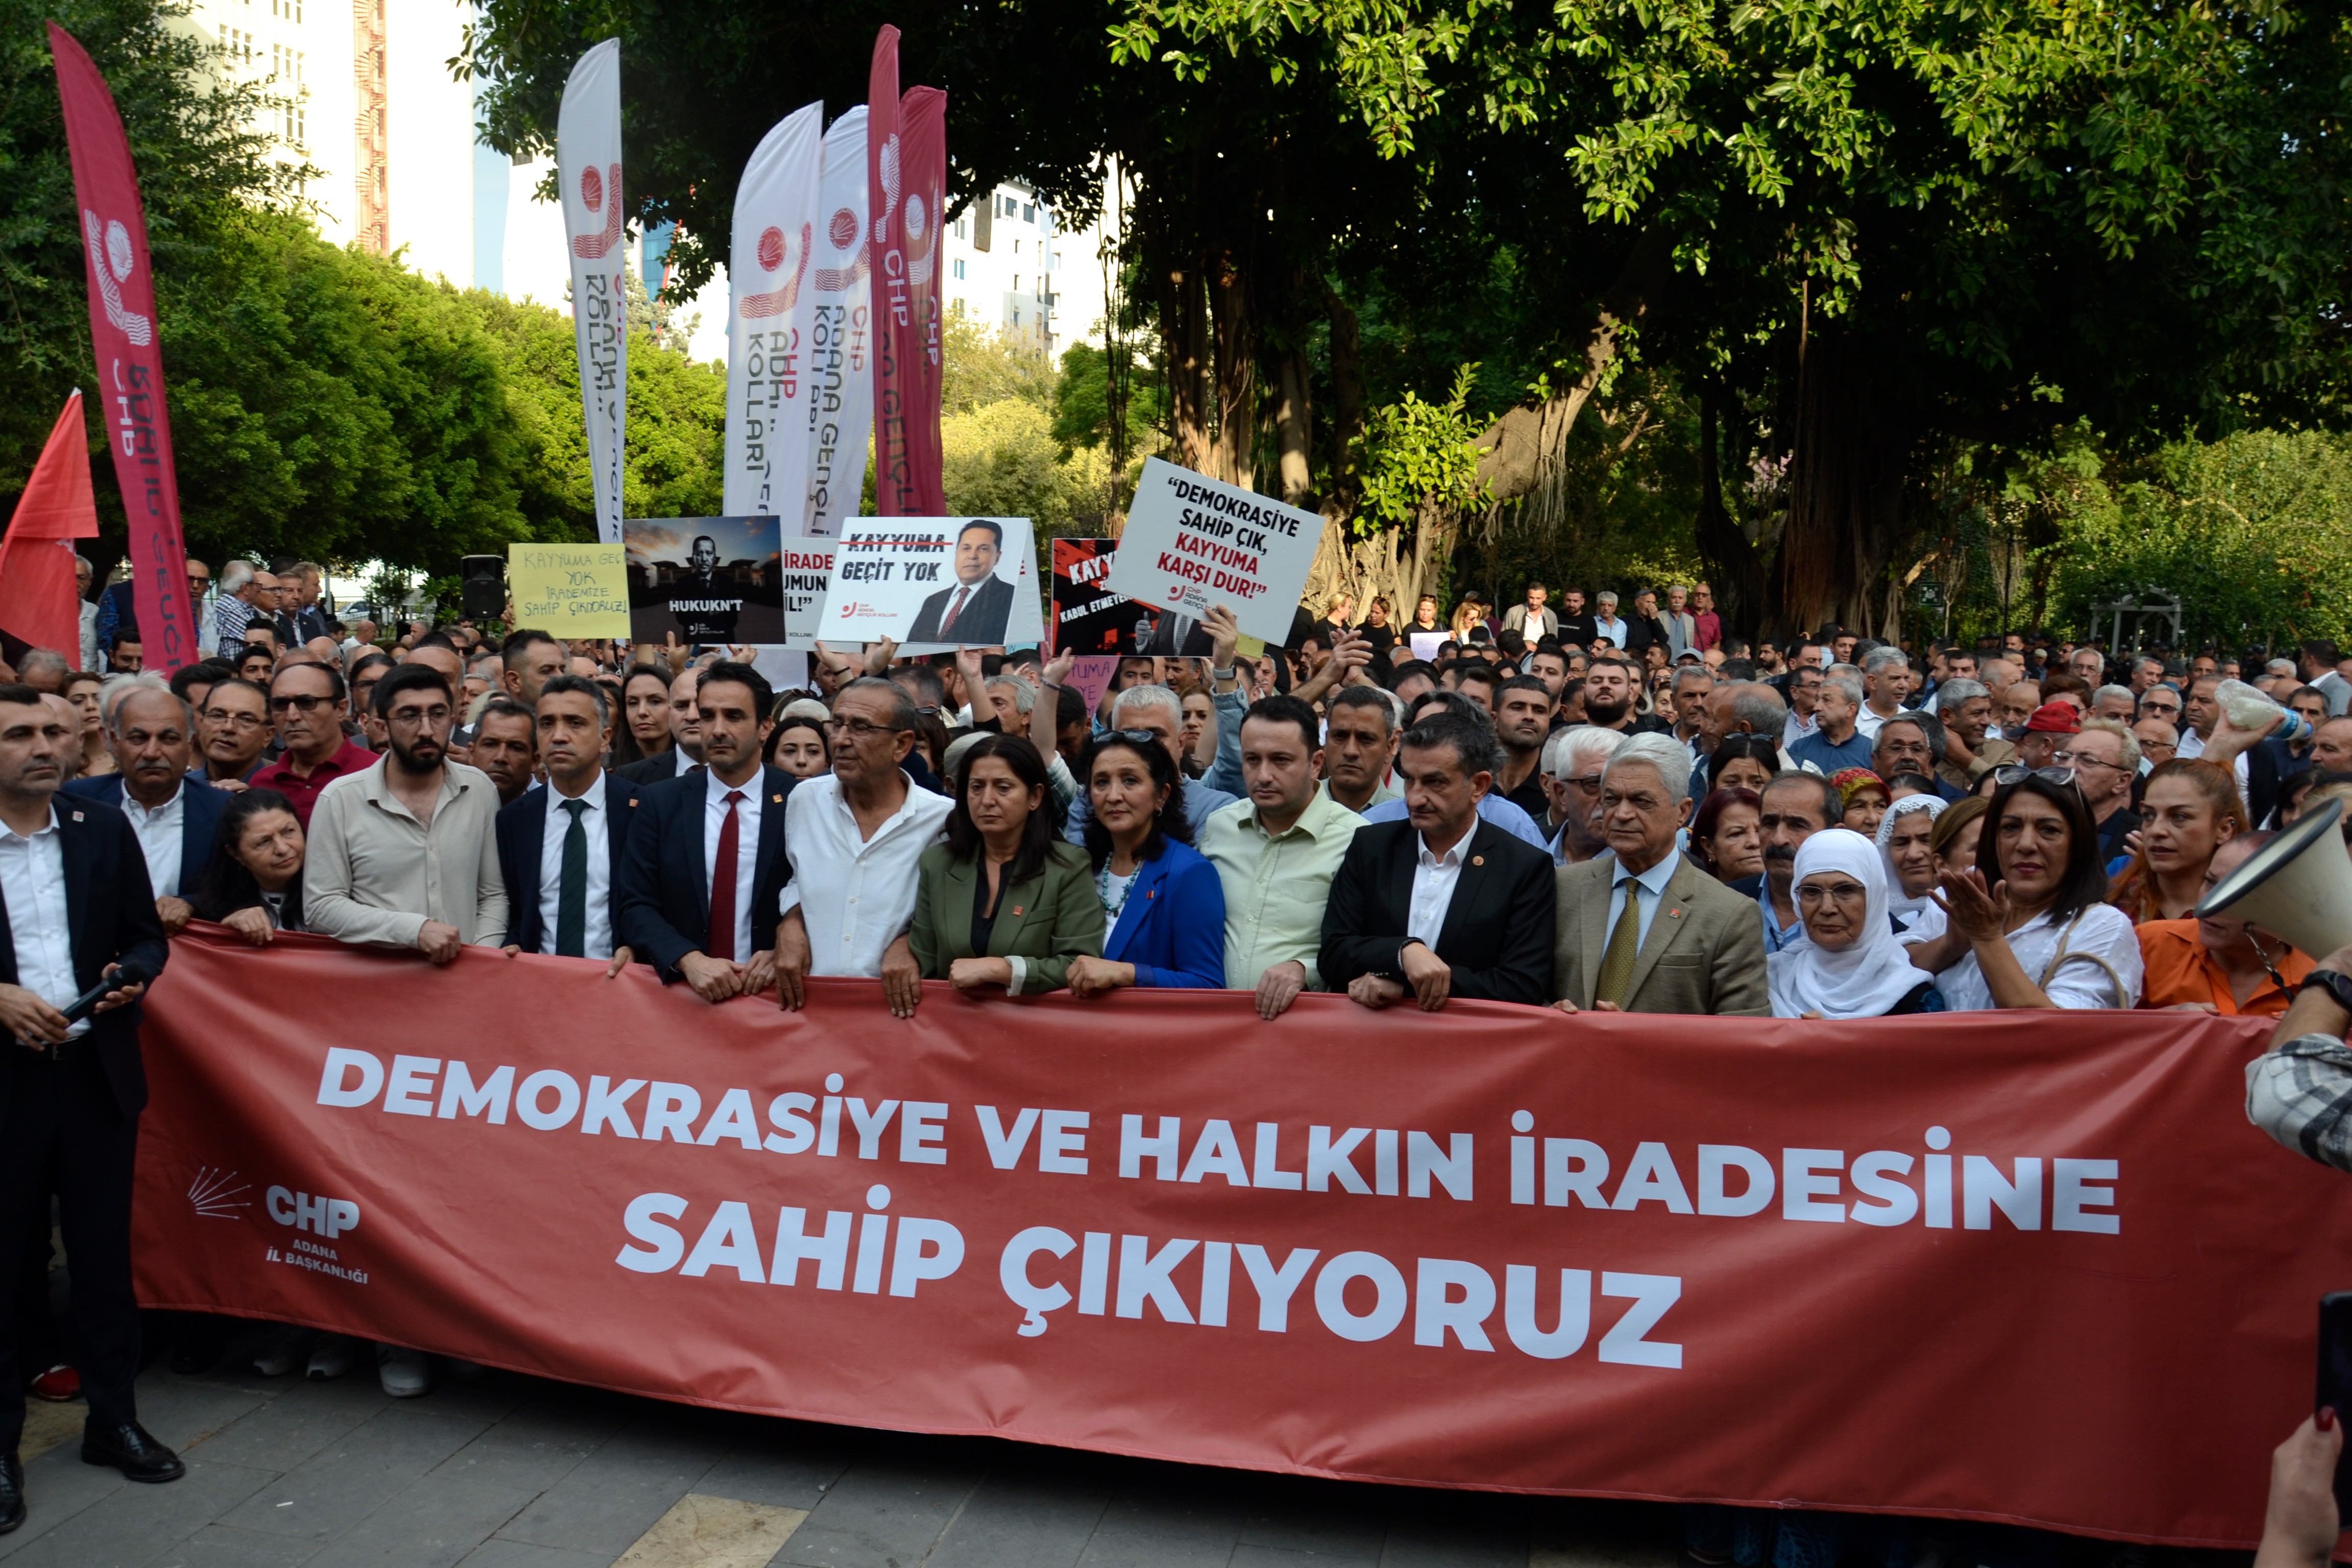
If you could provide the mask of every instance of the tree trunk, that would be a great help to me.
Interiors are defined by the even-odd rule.
[[[1334,516],[1352,517],[1360,502],[1360,446],[1365,419],[1360,325],[1356,313],[1327,283],[1324,293],[1329,324],[1329,362],[1334,404],[1328,503]]]
[[[1276,361],[1277,384],[1274,412],[1277,443],[1280,499],[1287,505],[1312,510],[1311,467],[1312,412],[1308,381],[1309,370],[1303,351],[1293,349],[1282,353]]]
[[[1765,603],[1763,563],[1757,550],[1727,511],[1722,498],[1719,425],[1723,391],[1717,384],[1705,383],[1700,389],[1700,503],[1695,524],[1696,543],[1709,570],[1718,612],[1727,627],[1747,632],[1759,625]]]
[[[1789,635],[1836,622],[1864,635],[1876,635],[1885,604],[1880,581],[1901,523],[1904,473],[1911,438],[1910,423],[1874,384],[1865,347],[1843,331],[1812,332],[1799,372],[1790,512],[1780,552],[1776,612],[1768,629]]]
[[[1213,312],[1215,445],[1211,457],[1214,466],[1202,470],[1243,489],[1253,489],[1256,421],[1255,356],[1248,300],[1248,278],[1230,251],[1211,258],[1206,278]]]

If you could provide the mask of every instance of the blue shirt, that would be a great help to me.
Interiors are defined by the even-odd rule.
[[[1524,810],[1500,795],[1491,793],[1481,798],[1476,811],[1478,816],[1538,849],[1549,852],[1551,844]],[[1362,815],[1365,822],[1391,822],[1409,820],[1409,805],[1402,796],[1369,807]]]
[[[1803,932],[1801,916],[1794,911],[1792,892],[1792,920],[1785,928],[1778,923],[1770,898],[1769,879],[1765,878],[1756,895],[1759,907],[1766,948],[1768,954],[1780,952]]]
[[[1857,728],[1843,744],[1832,744],[1817,726],[1813,731],[1801,737],[1788,747],[1790,757],[1801,765],[1811,763],[1825,777],[1847,768],[1871,766],[1874,742]]]

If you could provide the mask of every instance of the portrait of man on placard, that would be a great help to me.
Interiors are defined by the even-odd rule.
[[[688,645],[719,646],[782,640],[780,524],[772,518],[625,520],[623,539],[627,552],[633,637],[657,644],[672,634]]]
[[[1004,554],[1003,528],[995,520],[967,519],[958,533],[953,560],[956,583],[926,597],[905,642],[1003,645],[1014,600],[1015,584],[997,572]]]

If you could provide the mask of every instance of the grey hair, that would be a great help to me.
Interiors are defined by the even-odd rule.
[[[1881,726],[1881,734],[1886,727],[1901,724],[1906,724],[1917,729],[1929,748],[1932,760],[1939,764],[1944,759],[1947,748],[1945,729],[1940,720],[1923,710],[1904,710],[1884,721]],[[1874,742],[1873,752],[1877,749]]]
[[[46,648],[35,648],[28,651],[18,665],[20,679],[34,670],[54,667],[60,670],[71,670],[72,667],[64,655],[57,650]]]
[[[100,700],[104,730],[110,736],[120,737],[120,708],[132,693],[142,690],[158,691],[172,698],[180,710],[184,727],[192,736],[195,726],[193,706],[184,699],[172,692],[168,682],[159,676],[144,671],[136,674],[113,676],[101,685]]]
[[[1989,689],[1979,681],[1964,678],[1956,678],[1941,682],[1937,690],[1936,707],[1940,713],[1957,710],[1974,699],[1990,695]]]
[[[1564,782],[1578,775],[1580,768],[1596,760],[1604,764],[1629,739],[1622,732],[1587,723],[1560,730],[1548,742],[1542,764],[1547,774]]]
[[[1884,668],[1899,666],[1907,670],[1910,664],[1908,656],[1898,647],[1883,646],[1872,650],[1864,656],[1863,667],[1865,673],[1874,675]]]
[[[1595,595],[1595,603],[1603,603],[1614,605],[1620,604],[1620,597],[1615,591],[1604,589]]]
[[[1862,681],[1851,665],[1841,665],[1832,667],[1824,673],[1822,684],[1825,689],[1833,687],[1843,694],[1853,706],[1860,708],[1864,700],[1864,690]]]
[[[2102,699],[2112,696],[2121,699],[2137,711],[2137,697],[2126,686],[2112,683],[2099,686],[2091,695],[2094,707]]]
[[[1008,673],[1003,673],[986,681],[985,686],[992,690],[1000,687],[1012,689],[1016,710],[1024,716],[1033,711],[1038,694],[1037,689],[1023,678]]]
[[[1711,685],[1715,678],[1713,670],[1702,664],[1692,666],[1680,666],[1676,668],[1673,679],[1673,689],[1679,692],[1686,678],[1695,677],[1707,680]]]
[[[258,569],[252,562],[233,558],[223,566],[218,580],[218,591],[224,595],[234,595],[251,584]]]
[[[1132,710],[1158,709],[1168,713],[1173,724],[1181,727],[1182,721],[1181,700],[1172,689],[1163,684],[1143,684],[1128,688],[1118,695],[1113,703],[1112,711],[1113,727],[1118,727],[1123,716]]]
[[[889,704],[892,724],[897,729],[912,731],[916,726],[919,715],[917,705],[903,687],[895,682],[877,677],[866,676],[856,679],[841,687],[834,696],[836,706],[841,697],[854,691],[866,691],[875,693]]]
[[[1734,720],[1747,724],[1754,733],[1777,737],[1786,726],[1789,708],[1781,698],[1769,685],[1759,682],[1742,682],[1731,687],[1731,708]]]
[[[87,557],[76,552],[74,559],[78,568],[89,570],[95,574],[95,567],[93,563]]]
[[[2138,742],[2127,725],[2113,719],[2092,717],[2080,721],[2080,729],[2084,731],[2095,731],[2111,735],[2118,739],[2121,745],[2122,766],[2127,774],[2137,774],[2142,760],[2142,752]]]
[[[1692,759],[1686,745],[1670,734],[1646,733],[1629,737],[1612,754],[1603,769],[1603,784],[1620,768],[1632,763],[1651,765],[1658,773],[1671,799],[1679,800],[1688,795]]]

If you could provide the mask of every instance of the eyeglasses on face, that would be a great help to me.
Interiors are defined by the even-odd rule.
[[[2077,784],[2073,767],[2053,766],[2032,768],[2020,764],[2012,764],[1995,769],[1994,775],[1997,785],[2006,787],[2021,782],[2028,777],[2037,777],[2053,784],[2073,785]]]
[[[207,721],[218,726],[238,729],[259,729],[266,721],[262,716],[242,712],[232,712],[216,708],[206,710],[204,716]]]
[[[1809,880],[1797,888],[1797,901],[1801,907],[1816,908],[1825,900],[1843,906],[1864,900],[1867,893],[1862,885],[1850,881],[1836,882],[1824,886]]]
[[[900,727],[885,724],[876,724],[862,719],[846,719],[829,717],[823,722],[826,732],[834,734],[847,734],[854,742],[862,742],[875,736],[898,732]]]

